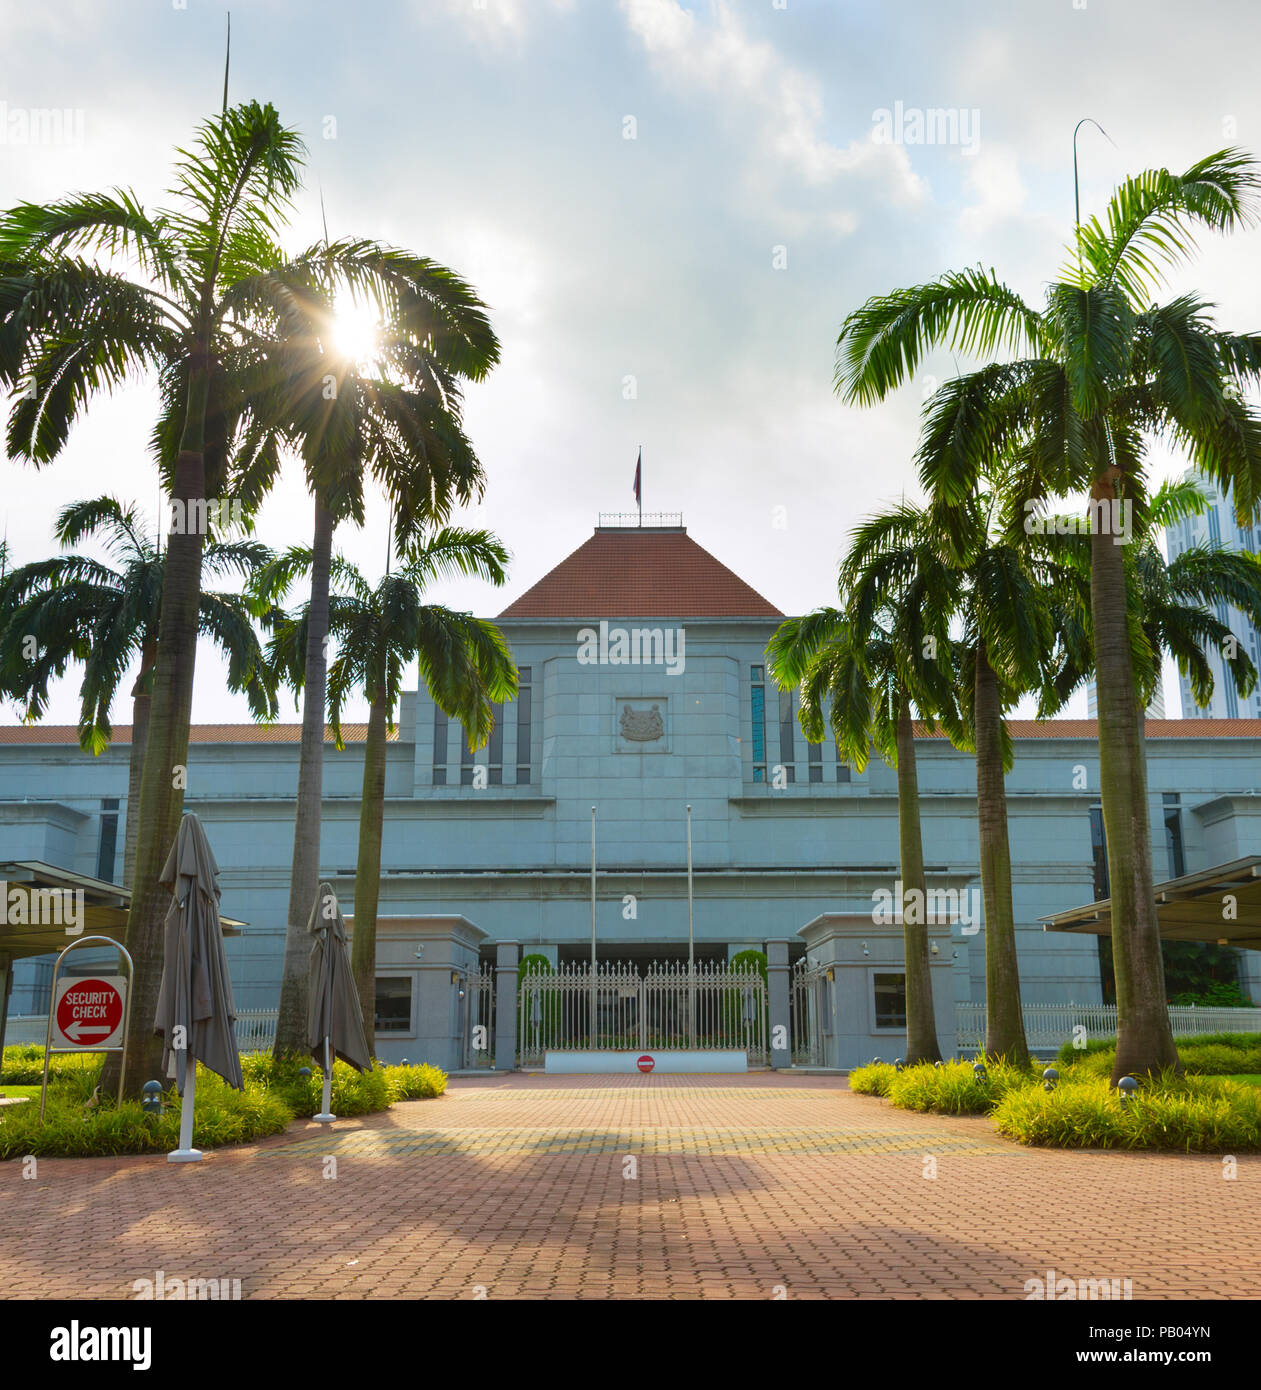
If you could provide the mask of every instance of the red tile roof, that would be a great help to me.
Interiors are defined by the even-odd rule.
[[[301,724],[246,724],[193,725],[190,731],[190,744],[236,743],[297,744],[301,738]],[[78,744],[78,732],[75,726],[49,725],[0,726],[0,744]],[[344,723],[341,727],[345,744],[366,742],[367,725],[362,723]],[[131,741],[131,727],[127,725],[114,725],[112,742],[129,745]],[[325,727],[325,742],[330,744],[334,742],[331,728]],[[388,740],[396,741],[399,736],[397,727],[386,735]]]
[[[1146,739],[1219,737],[1226,738],[1261,738],[1261,719],[1226,719],[1222,718],[1160,719],[1148,717],[1145,722]],[[1097,723],[1095,719],[1065,719],[1043,720],[1011,720],[1008,725],[1013,738],[1042,739],[1097,739]],[[917,722],[916,737],[946,737],[939,731],[934,734],[927,733]]]
[[[1168,738],[1240,738],[1261,739],[1261,719],[1151,719],[1145,723],[1148,740]],[[299,744],[301,724],[245,724],[193,725],[189,736],[192,744],[241,743],[274,744]],[[1014,739],[1095,739],[1098,733],[1095,719],[1055,719],[1046,721],[1012,720],[1009,726]],[[78,745],[76,726],[54,725],[0,726],[0,745]],[[367,725],[344,723],[343,734],[345,744],[365,743]],[[114,743],[130,744],[131,726],[122,725],[114,727]],[[917,738],[944,738],[943,733],[928,734],[920,724],[915,725]],[[392,741],[398,741],[398,726],[387,737]],[[332,743],[332,733],[326,728],[325,743]]]
[[[592,537],[498,615],[502,618],[541,618],[587,620],[622,618],[784,617],[779,610],[688,536],[684,528],[598,527]]]

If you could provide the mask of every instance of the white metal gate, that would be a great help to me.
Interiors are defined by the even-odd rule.
[[[547,1051],[690,1050],[744,1050],[750,1064],[763,1065],[767,1059],[767,997],[765,980],[754,965],[732,967],[726,963],[698,963],[690,973],[686,963],[651,963],[643,973],[633,964],[603,964],[593,973],[589,964],[562,965],[557,971],[529,972],[520,980],[518,1045],[520,1065],[542,1065]]]
[[[493,1068],[495,1043],[495,972],[489,964],[482,964],[475,972],[471,972],[461,980],[462,1004],[463,1064],[465,1068]]]
[[[790,1024],[792,1065],[823,1066],[825,1061],[824,1036],[830,1025],[830,1012],[827,1007],[826,992],[828,983],[826,969],[813,965],[803,958],[792,968],[790,995]]]

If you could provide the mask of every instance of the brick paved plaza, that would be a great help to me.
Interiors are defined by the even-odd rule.
[[[159,1158],[40,1160],[37,1179],[23,1180],[19,1162],[0,1165],[0,1279],[9,1297],[131,1297],[133,1280],[155,1277],[240,1278],[244,1297],[623,1298],[811,1298],[870,1297],[1023,1298],[1026,1278],[1132,1278],[1134,1298],[1261,1297],[1261,1157],[1240,1157],[1235,1181],[1224,1180],[1218,1157],[1030,1151],[998,1139],[985,1119],[918,1116],[849,1092],[841,1077],[752,1074],[747,1076],[511,1077],[456,1078],[441,1100],[400,1104],[383,1114],[338,1123],[330,1136],[306,1121],[269,1142],[211,1153],[200,1166],[174,1166]],[[337,1156],[337,1180],[323,1176],[328,1155]]]

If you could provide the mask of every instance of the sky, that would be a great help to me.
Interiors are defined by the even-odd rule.
[[[283,242],[294,251],[319,238],[321,191],[331,233],[384,239],[452,266],[478,289],[502,344],[501,364],[466,396],[466,425],[488,477],[483,503],[460,518],[495,530],[514,556],[503,590],[470,581],[437,587],[432,598],[492,617],[586,539],[601,512],[633,511],[633,468],[642,446],[645,512],[681,512],[691,535],[787,614],[833,600],[836,564],[852,525],[893,500],[920,497],[912,461],[922,400],[955,366],[940,355],[881,407],[846,408],[832,391],[833,353],[840,322],[869,296],[969,265],[991,267],[1034,304],[1063,261],[1073,222],[1073,125],[1091,116],[1078,141],[1082,215],[1101,211],[1117,180],[1152,165],[1178,169],[1230,143],[1261,151],[1261,6],[1233,0],[974,0],[728,0],[376,0],[370,5],[312,0],[243,0],[233,8],[230,100],[270,100],[308,145],[307,176]],[[162,204],[174,151],[220,102],[226,5],[199,0],[0,0],[0,206],[123,185],[148,205]],[[58,461],[41,470],[0,460],[0,520],[18,564],[54,554],[53,517],[67,501],[107,491],[157,512],[159,487],[145,446],[155,407],[151,384],[141,381],[94,403]],[[1261,328],[1260,231],[1203,241],[1195,262],[1169,276],[1169,293],[1197,288],[1234,330]],[[300,470],[291,465],[258,519],[258,535],[276,547],[309,541],[313,515]],[[247,721],[247,704],[225,689],[223,663],[206,647],[199,653],[194,722]],[[340,528],[336,548],[375,578],[385,567],[386,506],[373,495],[364,528]],[[23,112],[68,111],[59,140],[22,141]],[[57,687],[47,721],[73,723],[78,714],[74,677]],[[915,142],[917,119],[930,109],[952,113],[937,143]],[[1181,473],[1184,460],[1154,455],[1154,476]],[[1178,714],[1177,682],[1166,679],[1168,714]],[[126,682],[112,715],[129,722]]]

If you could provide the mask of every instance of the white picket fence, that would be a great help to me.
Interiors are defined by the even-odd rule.
[[[1023,1013],[1027,1044],[1034,1051],[1053,1051],[1074,1038],[1074,1030],[1084,1026],[1086,1039],[1111,1037],[1117,1034],[1117,1006],[1070,1004],[1024,1005]],[[1261,1032],[1261,1008],[1240,1008],[1169,1006],[1169,1014],[1174,1037],[1226,1032]],[[960,1051],[984,1048],[986,1029],[986,1006],[982,1003],[956,1003],[956,1044]]]
[[[244,1054],[269,1051],[274,1044],[277,1028],[278,1008],[243,1010],[236,1015],[234,1029],[238,1051]]]

